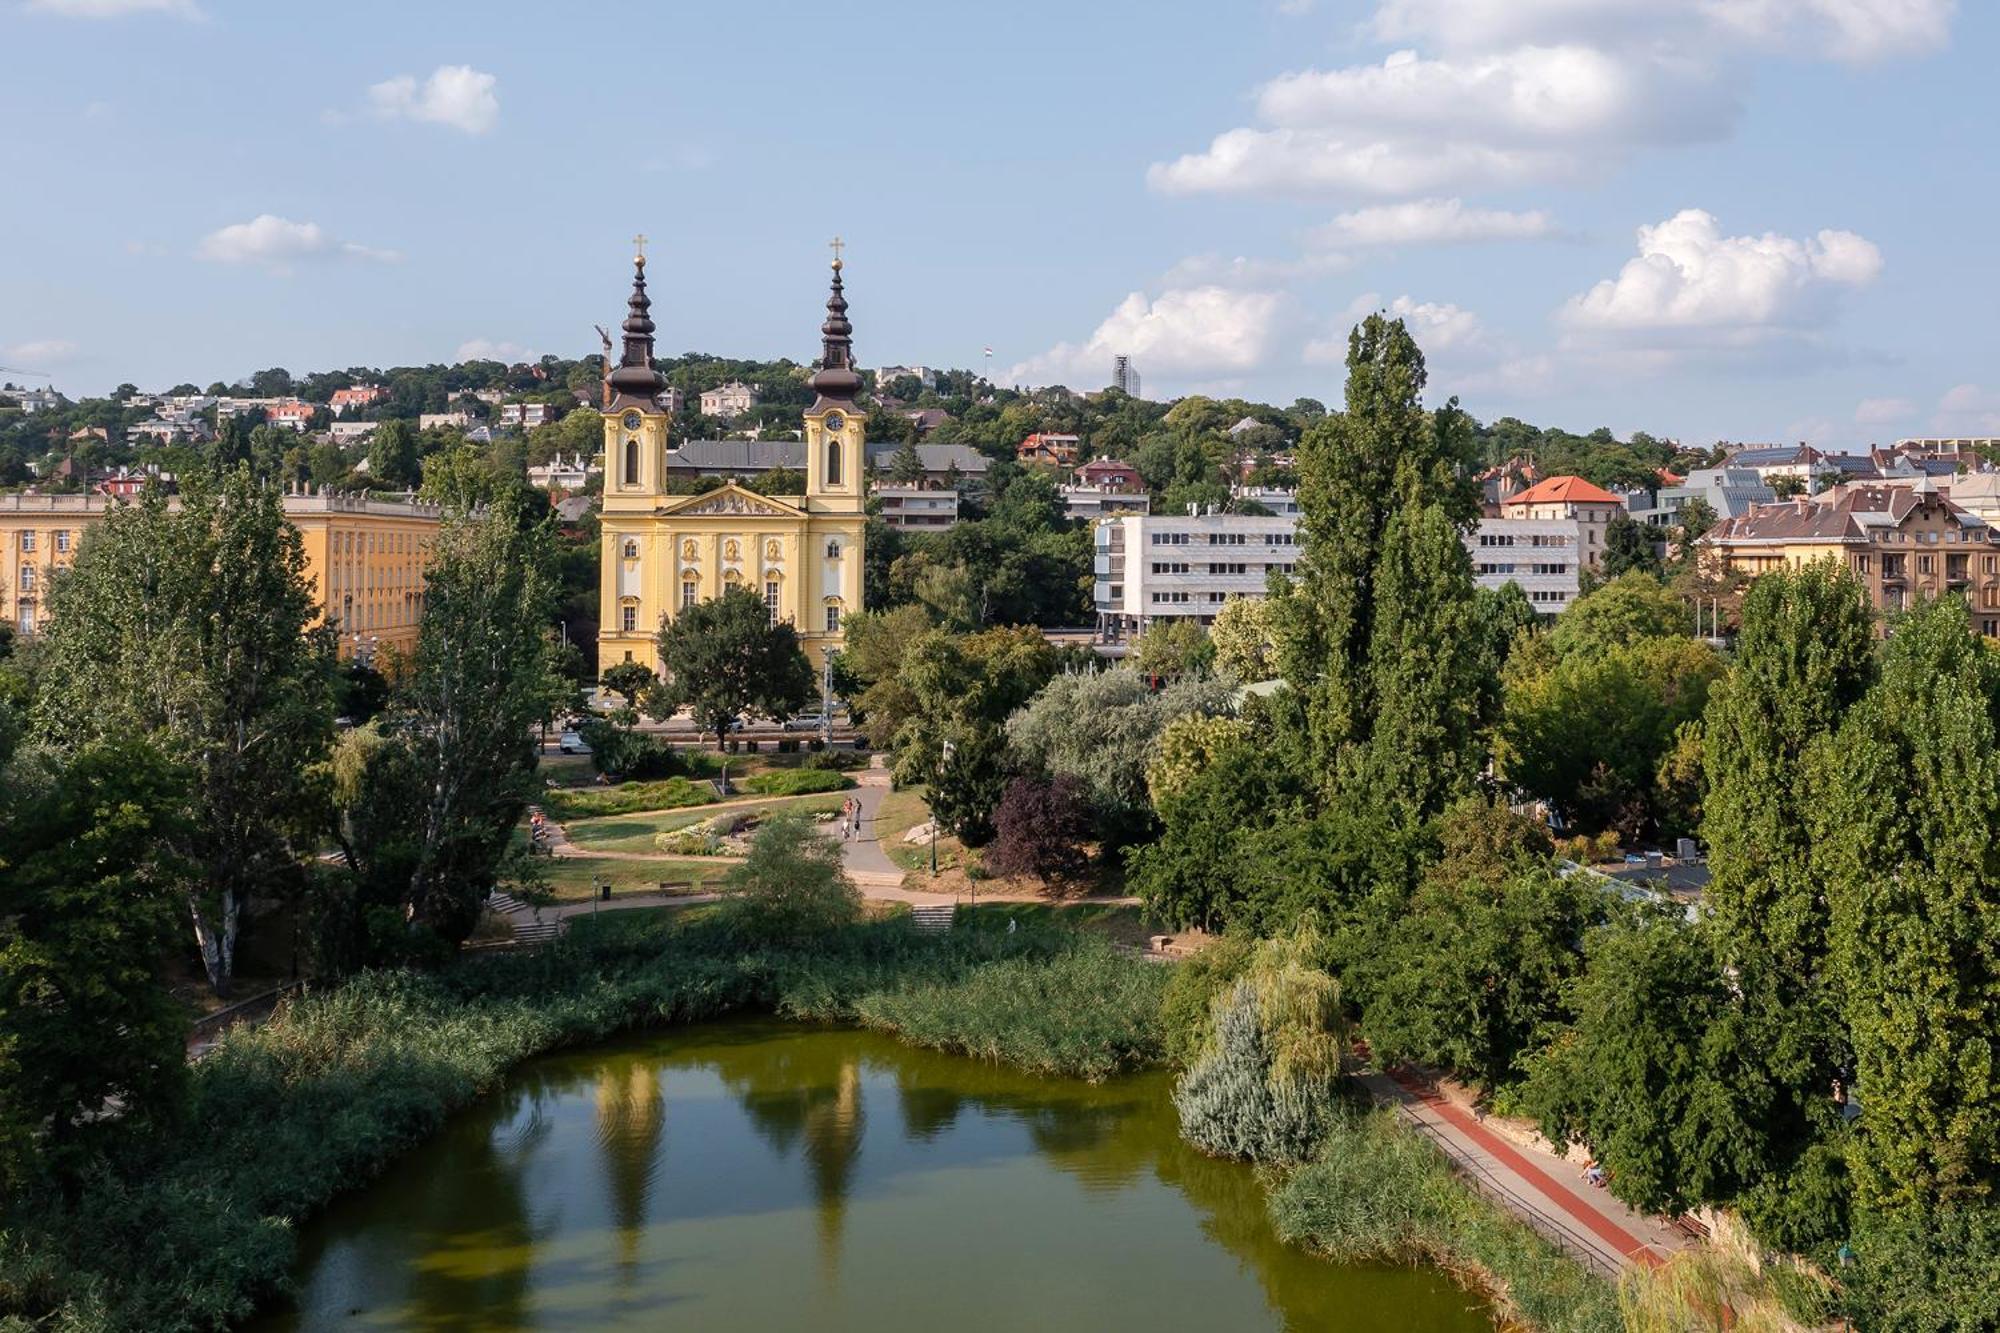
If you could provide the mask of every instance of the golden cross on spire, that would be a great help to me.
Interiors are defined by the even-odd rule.
[[[842,252],[846,244],[840,236],[836,235],[829,244],[834,253],[833,267],[837,270],[843,267]]]
[[[642,232],[634,236],[633,241],[636,253],[635,257],[639,262],[643,263],[645,256],[644,252],[648,239]]]

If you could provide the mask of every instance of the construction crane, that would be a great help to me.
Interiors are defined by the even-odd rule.
[[[22,375],[51,381],[53,377],[45,373],[30,371],[18,368],[0,366],[0,374],[7,374]]]

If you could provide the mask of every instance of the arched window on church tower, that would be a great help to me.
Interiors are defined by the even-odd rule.
[[[639,484],[639,441],[635,438],[628,438],[625,443],[624,458],[624,485],[633,486]]]
[[[830,435],[826,442],[826,461],[825,470],[826,484],[830,487],[842,485],[841,468],[841,438],[837,435]]]

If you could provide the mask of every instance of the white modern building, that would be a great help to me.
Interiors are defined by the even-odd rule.
[[[1293,488],[1239,485],[1229,488],[1233,500],[1250,501],[1269,509],[1275,515],[1296,518],[1299,512],[1297,493]]]
[[[949,527],[958,521],[959,495],[956,490],[900,485],[878,485],[870,492],[880,500],[880,516],[890,527],[912,531],[935,530]]]
[[[1150,513],[1151,495],[1144,490],[1129,490],[1121,487],[1084,484],[1068,484],[1057,487],[1068,518],[1091,521],[1122,513],[1144,515]]]
[[[1581,548],[1585,525],[1575,518],[1483,518],[1462,539],[1472,561],[1475,584],[1495,591],[1510,583],[1518,584],[1538,613],[1552,616],[1560,613],[1579,596],[1581,567],[1587,555]]]
[[[1094,598],[1098,639],[1108,643],[1134,638],[1157,620],[1191,618],[1207,626],[1231,597],[1263,598],[1272,569],[1291,576],[1298,561],[1298,536],[1295,518],[1210,513],[1194,515],[1136,515],[1101,519],[1095,527]]]

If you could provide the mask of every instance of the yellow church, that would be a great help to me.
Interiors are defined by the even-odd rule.
[[[820,365],[809,381],[817,397],[805,414],[806,488],[804,496],[766,497],[733,484],[697,496],[668,493],[669,413],[658,403],[667,383],[654,361],[654,330],[646,287],[644,254],[638,254],[618,366],[609,369],[604,422],[600,670],[630,660],[658,669],[656,635],[663,623],[683,609],[740,586],[760,595],[774,623],[791,622],[816,669],[841,645],[843,617],[862,607],[865,516],[863,475],[865,414],[855,403],[862,381],[855,368],[839,257],[834,259]]]

